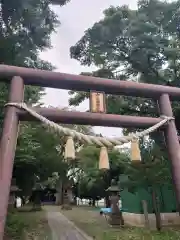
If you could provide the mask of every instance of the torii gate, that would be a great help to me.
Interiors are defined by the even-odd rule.
[[[23,102],[24,85],[31,85],[45,87],[64,89],[89,92],[90,90],[97,91],[102,91],[109,94],[132,96],[157,99],[159,110],[159,114],[169,117],[173,117],[170,99],[173,100],[180,100],[180,88],[157,85],[148,84],[125,81],[120,81],[107,79],[97,78],[89,76],[75,75],[40,70],[4,65],[0,65],[0,80],[10,83],[9,102],[14,102],[18,103]],[[30,121],[34,120],[29,114],[12,106],[7,106],[5,114],[0,146],[0,193],[0,240],[3,240],[4,229],[6,218],[8,203],[13,167],[16,145],[18,134],[18,129],[19,121]],[[55,122],[70,124],[82,124],[87,125],[100,126],[146,128],[151,126],[161,121],[161,118],[131,116],[97,113],[58,111],[57,109],[41,108],[34,108],[35,111],[45,117]],[[166,146],[171,163],[173,180],[175,187],[178,211],[180,211],[180,151],[178,137],[174,119],[171,119],[162,130],[164,131]]]

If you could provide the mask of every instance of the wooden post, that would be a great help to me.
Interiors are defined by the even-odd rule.
[[[144,212],[145,222],[145,226],[148,230],[150,228],[149,223],[148,210],[147,202],[144,200],[142,200],[143,214]]]
[[[6,219],[8,204],[9,194],[10,190],[11,182],[13,167],[15,152],[17,140],[18,132],[19,119],[18,118],[17,110],[15,107],[9,106],[8,106],[6,110],[5,115],[1,140],[0,147],[1,151],[0,152],[0,161],[2,168],[0,183],[0,192],[1,190],[0,199],[0,240],[3,240],[4,230]],[[19,77],[14,77],[11,81],[9,97],[9,102],[22,102],[24,93],[24,86],[23,79]]]
[[[152,186],[152,202],[155,215],[156,223],[156,227],[158,231],[160,231],[162,227],[161,216],[160,210],[159,203],[156,192],[156,191]]]

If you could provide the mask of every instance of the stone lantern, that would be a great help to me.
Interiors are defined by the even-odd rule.
[[[33,203],[33,209],[39,211],[37,210],[41,210],[41,202],[42,194],[44,189],[42,187],[40,183],[36,183],[33,189],[32,188],[32,193],[31,200]]]
[[[119,198],[120,189],[118,185],[115,180],[113,180],[111,181],[111,185],[107,190],[105,190],[109,192],[109,196],[111,204],[111,212],[109,216],[109,224],[114,225],[124,225],[123,217],[122,216],[122,212],[120,210],[119,206],[119,202],[120,196]]]

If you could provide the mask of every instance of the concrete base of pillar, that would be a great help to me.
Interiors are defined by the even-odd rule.
[[[123,215],[124,220],[125,224],[129,225],[134,226],[144,227],[145,225],[145,219],[144,214],[140,214],[130,213],[124,212]],[[166,226],[171,225],[180,225],[180,217],[178,213],[161,213],[161,215],[162,225]],[[156,228],[156,221],[155,214],[148,214],[149,222],[149,226],[152,228]]]

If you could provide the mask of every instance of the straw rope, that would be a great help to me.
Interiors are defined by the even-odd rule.
[[[27,106],[26,103],[15,103],[11,102],[13,103],[8,103],[4,106],[11,106],[15,107],[19,109],[23,109],[24,110],[34,117],[39,120],[48,128],[61,135],[63,134],[67,136],[71,136],[71,137],[76,139],[81,142],[85,142],[90,144],[94,144],[101,147],[104,146],[109,148],[114,146],[121,145],[125,143],[128,143],[134,140],[134,139],[138,139],[147,135],[158,129],[158,128],[162,126],[169,121],[174,119],[173,117],[161,116],[162,120],[162,121],[147,129],[140,132],[138,132],[134,134],[130,134],[130,135],[117,138],[98,137],[96,136],[86,135],[84,134],[68,128],[66,128],[53,122],[42,116]]]

